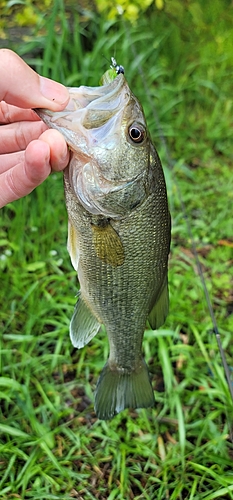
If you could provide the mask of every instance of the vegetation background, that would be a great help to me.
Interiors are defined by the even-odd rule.
[[[194,500],[233,499],[233,405],[225,379],[220,357],[190,240],[189,225],[195,242],[229,365],[232,370],[233,292],[233,252],[232,219],[233,186],[232,167],[233,111],[232,96],[233,40],[232,18],[233,5],[230,0],[176,0],[137,1],[120,0],[115,4],[107,0],[70,2],[44,0],[40,2],[0,0],[0,25],[1,45],[12,48],[40,73],[70,86],[97,85],[112,56],[125,66],[126,76],[132,89],[143,105],[152,137],[161,157],[166,176],[173,223],[172,245],[169,271],[170,311],[166,324],[156,333],[146,329],[144,341],[144,352],[152,374],[156,401],[155,409],[122,412],[110,422],[97,421],[93,409],[93,390],[108,353],[108,345],[104,331],[81,351],[73,349],[69,339],[68,330],[78,284],[66,248],[67,218],[64,202],[62,175],[53,175],[29,196],[2,209],[0,223],[0,372],[0,500],[21,499],[93,499]]]

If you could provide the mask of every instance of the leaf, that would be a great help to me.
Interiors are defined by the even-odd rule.
[[[0,424],[0,432],[11,435],[11,436],[27,438],[27,440],[30,436],[24,432],[19,429],[3,424]]]
[[[26,266],[27,271],[32,272],[34,272],[41,269],[45,267],[46,263],[41,261],[36,262],[32,263],[31,263]]]
[[[162,0],[155,0],[155,3],[158,10],[162,10],[164,7],[164,1]]]
[[[0,377],[0,387],[7,387],[14,390],[18,392],[21,391],[21,385],[15,380],[11,378],[7,377]]]
[[[233,248],[233,242],[225,239],[221,239],[223,240],[219,240],[218,243],[219,245],[228,247]]]

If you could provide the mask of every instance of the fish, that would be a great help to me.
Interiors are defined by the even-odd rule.
[[[171,224],[165,180],[161,162],[150,136],[141,104],[131,91],[121,66],[114,65],[104,75],[100,85],[96,87],[81,86],[76,88],[69,87],[70,100],[66,108],[59,113],[43,109],[35,110],[48,127],[56,129],[64,136],[71,152],[70,162],[64,171],[64,185],[66,205],[68,214],[68,249],[73,266],[77,273],[80,286],[78,298],[70,324],[70,336],[73,346],[79,349],[89,343],[104,324],[109,344],[109,357],[98,379],[95,392],[95,411],[98,419],[109,420],[124,409],[149,408],[155,405],[154,394],[148,369],[142,353],[143,337],[147,322],[153,330],[157,330],[165,321],[169,307],[168,276],[168,259],[170,248]]]

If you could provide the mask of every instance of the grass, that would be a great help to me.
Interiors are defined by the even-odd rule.
[[[230,13],[216,1],[216,14],[207,1],[199,26],[188,10],[181,21],[173,15],[151,10],[150,16],[144,16],[133,26],[96,17],[91,13],[79,23],[79,15],[75,10],[69,19],[62,2],[54,2],[53,12],[41,20],[33,39],[13,48],[40,72],[69,85],[96,85],[112,54],[125,67],[127,79],[144,106],[151,134],[162,159],[166,175],[173,222],[173,235],[169,270],[170,312],[165,325],[156,333],[146,329],[144,340],[144,352],[152,374],[156,405],[154,409],[122,412],[110,422],[97,421],[93,409],[93,390],[108,353],[108,346],[104,331],[82,350],[72,349],[68,334],[68,325],[72,314],[78,284],[66,250],[67,221],[61,175],[53,175],[31,195],[2,209],[0,224],[1,315],[0,320],[0,400],[0,496],[1,500],[22,499],[79,499],[208,500],[233,498],[232,447],[232,423],[233,405],[226,383],[210,318],[187,231],[186,219],[180,206],[180,192],[184,202],[219,328],[228,363],[231,370],[233,352],[231,334],[233,329],[232,262],[232,93],[230,75],[232,62]],[[157,124],[158,119],[174,165],[172,172]],[[140,66],[153,106],[138,72]],[[135,54],[128,48],[133,45]],[[222,23],[216,22],[219,15]]]

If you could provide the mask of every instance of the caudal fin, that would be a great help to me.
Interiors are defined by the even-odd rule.
[[[149,378],[148,369],[143,359],[140,365],[136,370],[129,372],[123,369],[119,370],[112,370],[107,362],[98,381],[95,396],[95,411],[98,418],[103,420],[107,420],[113,418],[118,413],[126,408],[140,408],[153,407],[155,402],[153,391]]]

